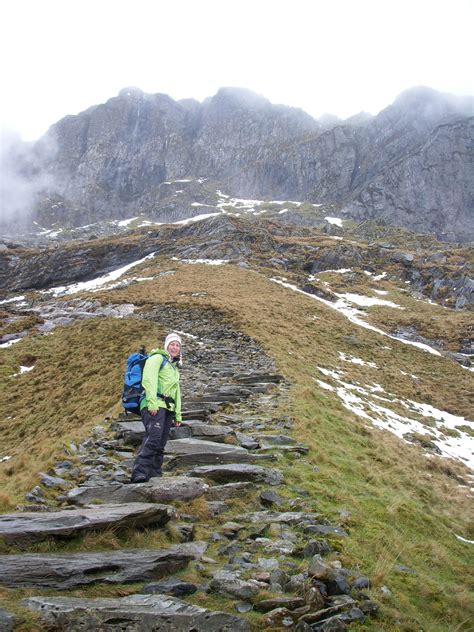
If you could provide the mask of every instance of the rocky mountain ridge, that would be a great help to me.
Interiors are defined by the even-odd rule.
[[[125,219],[141,213],[155,215],[168,213],[167,182],[193,179],[208,180],[228,194],[240,197],[304,201],[319,204],[334,204],[345,217],[381,220],[449,240],[467,241],[474,236],[473,99],[444,95],[427,88],[409,89],[376,116],[353,117],[346,121],[316,120],[298,109],[274,105],[262,97],[241,89],[223,88],[202,103],[192,100],[175,101],[164,94],[148,95],[136,89],[125,89],[104,104],[95,106],[76,116],[68,116],[55,124],[35,146],[35,169],[44,175],[48,184],[36,207],[36,217],[45,227],[56,223],[72,227],[106,219]],[[191,206],[198,201],[191,196],[183,203],[182,216],[189,217],[196,211]]]

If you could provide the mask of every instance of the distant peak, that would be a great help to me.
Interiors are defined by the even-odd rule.
[[[270,101],[264,97],[245,88],[231,87],[221,87],[218,91],[215,96],[210,99],[213,102],[225,102],[236,105],[240,105],[246,107],[260,107],[269,105]]]
[[[145,93],[139,88],[137,87],[126,87],[119,91],[118,96],[118,97],[139,98],[143,97]]]

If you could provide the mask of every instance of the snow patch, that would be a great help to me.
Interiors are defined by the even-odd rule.
[[[196,264],[217,265],[221,265],[225,264],[229,262],[229,260],[221,259],[179,259],[173,256],[172,259],[181,262],[179,263],[192,264]]]
[[[373,362],[367,362],[359,358],[344,354],[343,352],[338,352],[341,360],[355,364],[363,366],[368,366],[372,368],[378,368],[376,364]]]
[[[129,270],[134,267],[155,256],[155,252],[141,259],[113,271],[103,276],[85,282],[81,282],[65,286],[60,286],[42,291],[41,294],[51,294],[56,297],[61,296],[68,295],[83,291],[96,291],[100,289],[113,289],[105,287],[112,281],[116,280],[125,274]]]
[[[128,219],[122,220],[117,223],[118,226],[123,227],[127,226],[135,220],[139,218],[138,217],[134,217]]]
[[[352,307],[342,298],[334,303],[330,301],[304,291],[280,278],[271,278],[270,280],[292,290],[302,294],[311,299],[321,302],[330,308],[340,312],[349,320],[355,324],[364,328],[375,332],[381,335],[405,344],[411,345],[437,356],[442,357],[441,353],[429,346],[425,344],[395,337],[372,325],[363,320],[364,313]]]
[[[376,396],[373,392],[384,391],[380,385],[364,386],[344,382],[334,370],[318,367],[319,371],[332,378],[336,382],[336,386],[319,384],[319,380],[313,378],[322,388],[335,391],[344,407],[358,416],[368,420],[376,427],[389,431],[404,440],[410,442],[405,436],[413,433],[428,437],[432,444],[439,450],[440,456],[453,458],[462,462],[474,470],[474,437],[460,429],[465,425],[474,431],[474,422],[423,403],[416,402],[412,400],[399,398],[392,394],[387,394],[387,399]],[[389,408],[390,404],[400,405],[412,413],[408,418]],[[435,419],[436,425],[423,423],[425,418]],[[444,431],[455,430],[457,436],[452,436]],[[387,402],[384,406],[378,404],[375,400]]]
[[[343,219],[327,216],[324,219],[329,223],[333,225],[335,225],[341,228],[343,227],[342,220]]]
[[[205,219],[219,215],[222,215],[222,212],[211,212],[213,213],[202,214],[186,219],[174,222],[173,221],[173,225],[185,225],[196,222],[201,221]],[[204,206],[206,205],[201,205]]]
[[[350,293],[346,293],[342,294],[336,294],[337,296],[357,305],[370,307],[376,305],[382,306],[386,306],[398,309],[404,309],[404,308],[392,302],[383,299],[379,299],[372,297]]]
[[[26,296],[22,295],[21,296],[15,297],[8,299],[2,300],[1,299],[0,304],[5,304],[15,302],[24,301]]]
[[[19,342],[23,338],[17,338],[8,341],[4,343],[0,344],[0,348],[7,348]]]
[[[465,543],[472,544],[474,544],[474,542],[473,540],[469,540],[464,538],[463,537],[456,534],[454,534],[457,539]]]

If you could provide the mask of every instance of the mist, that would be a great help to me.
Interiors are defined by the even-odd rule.
[[[39,143],[24,142],[18,133],[10,129],[2,128],[0,135],[0,227],[4,233],[17,234],[26,228],[34,219],[35,206],[41,196],[45,195],[48,190],[53,188],[53,179],[45,170],[46,159],[55,155],[56,148],[52,141],[44,139]]]

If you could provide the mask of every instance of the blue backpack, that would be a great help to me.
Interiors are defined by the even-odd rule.
[[[143,394],[142,379],[143,370],[146,360],[154,354],[147,355],[145,348],[141,348],[140,351],[132,354],[127,358],[122,397],[122,403],[126,414],[131,413],[131,414],[140,415],[140,402]],[[164,356],[159,369],[163,367],[167,360]]]

